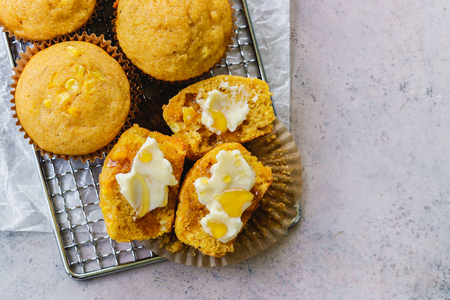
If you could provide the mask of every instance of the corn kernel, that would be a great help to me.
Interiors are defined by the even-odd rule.
[[[231,178],[229,174],[223,174],[222,178],[224,182],[228,183],[229,181],[230,183]]]
[[[211,233],[214,238],[219,238],[223,237],[227,233],[228,229],[225,224],[224,224],[221,222],[213,220],[211,220],[207,222],[208,227],[211,229]]]
[[[74,70],[73,68],[73,72],[75,76],[75,77],[80,79],[84,77],[85,71],[85,67],[81,65],[75,65]]]
[[[92,80],[86,80],[83,85],[87,93],[91,93],[95,91],[96,89],[95,90],[95,85],[94,80],[90,79]]]
[[[171,126],[171,130],[175,133],[176,133],[180,132],[182,128],[181,128],[180,124],[176,123],[173,123]]]
[[[68,111],[70,115],[77,117],[80,117],[82,112],[82,111],[76,108],[72,107],[68,109]]]
[[[55,75],[57,74],[53,74],[50,79],[50,82],[48,86],[50,87],[54,87],[55,85]]]
[[[60,100],[60,103],[63,105],[67,103],[68,100],[69,102],[70,98],[70,94],[67,92],[63,92],[65,93],[61,93],[59,96]]]
[[[203,185],[207,185],[208,184],[208,180],[207,179],[203,177],[203,178],[200,179],[200,181]]]
[[[44,99],[43,104],[46,108],[50,108],[52,105],[52,104],[51,100],[45,100]]]
[[[146,150],[143,151],[139,153],[139,158],[141,162],[146,163],[152,160],[152,153],[148,151],[144,151]]]
[[[237,158],[234,162],[235,167],[236,166],[240,166],[241,165],[241,161],[238,159]]]
[[[202,50],[201,55],[202,53],[202,58],[204,59],[208,57],[209,56],[211,51],[210,50],[206,45]]]
[[[98,70],[94,71],[92,73],[97,79],[101,81],[105,81],[107,80],[105,76]]]
[[[78,93],[79,91],[79,85],[78,81],[72,78],[66,81],[65,88],[70,92],[74,93]]]
[[[222,132],[225,132],[227,129],[227,120],[223,113],[221,111],[217,110],[211,110],[211,115],[214,121],[214,122],[212,126],[218,130]]]
[[[183,107],[182,111],[183,115],[183,120],[186,125],[189,125],[193,120],[194,115],[195,117],[195,112],[194,108],[190,107]]]
[[[128,153],[126,149],[121,149],[114,153],[113,159],[115,160],[122,159],[126,158]]]
[[[75,47],[73,46],[68,46],[67,49],[67,51],[73,55],[74,57],[78,57],[82,55],[82,52]]]

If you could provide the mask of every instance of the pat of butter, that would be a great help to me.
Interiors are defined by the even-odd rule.
[[[250,110],[248,102],[250,95],[243,87],[235,86],[231,87],[227,84],[222,83],[219,86],[229,91],[229,95],[221,92],[215,89],[208,93],[208,97],[205,99],[201,98],[200,93],[196,100],[202,110],[201,122],[211,131],[219,135],[227,130],[234,132],[237,128],[246,118]]]
[[[208,225],[208,222],[215,221],[224,224],[227,228],[226,234],[216,239],[225,243],[235,238],[240,231],[243,225],[240,216],[236,217],[230,217],[226,211],[230,209],[230,205],[234,212],[237,208],[232,206],[238,205],[241,211],[240,215],[251,205],[253,196],[249,197],[250,191],[255,183],[255,174],[253,169],[245,160],[239,150],[228,151],[222,150],[216,155],[217,163],[211,166],[211,178],[202,177],[193,182],[198,196],[199,202],[206,206],[210,213],[200,220],[203,230],[208,234],[213,236],[211,229]],[[231,195],[242,195],[245,202],[239,201],[235,201],[231,203],[224,209],[220,201],[225,197],[226,193],[231,193]]]
[[[142,217],[148,212],[158,207],[163,207],[167,205],[168,201],[168,186],[176,185],[178,182],[173,174],[173,170],[169,161],[164,158],[164,155],[155,139],[148,137],[146,141],[140,149],[133,160],[130,172],[126,174],[117,174],[116,179],[120,187],[120,192],[135,210],[137,217]]]

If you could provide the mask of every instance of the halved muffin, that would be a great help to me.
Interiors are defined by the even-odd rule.
[[[226,143],[216,147],[196,162],[186,176],[180,190],[179,201],[175,224],[175,233],[180,241],[198,249],[206,255],[221,257],[227,253],[234,251],[233,243],[247,221],[258,206],[260,200],[270,185],[273,179],[270,167],[265,167],[262,163],[240,144],[236,143]]]
[[[220,75],[191,85],[181,91],[169,101],[168,105],[163,106],[163,117],[174,133],[174,136],[182,140],[187,146],[187,157],[192,160],[198,159],[217,145],[228,142],[243,143],[264,135],[270,133],[272,129],[272,123],[275,118],[268,84],[262,80],[237,76]]]
[[[186,151],[186,146],[179,140],[135,125],[123,133],[118,142],[106,157],[100,178],[100,205],[109,236],[118,242],[129,242],[133,240],[139,240],[155,238],[172,230],[178,194],[179,183],[183,168]]]

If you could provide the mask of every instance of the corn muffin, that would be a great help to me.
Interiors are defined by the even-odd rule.
[[[133,240],[141,240],[155,238],[172,230],[178,194],[179,183],[183,168],[185,157],[185,145],[179,140],[135,125],[122,134],[118,142],[106,157],[100,177],[100,204],[109,236],[118,242],[129,242]]]
[[[174,133],[174,136],[180,138],[187,146],[187,157],[192,160],[196,160],[217,145],[226,142],[234,142],[243,143],[264,135],[270,133],[272,129],[272,123],[275,118],[268,84],[262,80],[237,76],[220,75],[191,85],[181,91],[169,101],[168,105],[163,106],[163,117]]]
[[[75,31],[86,23],[93,13],[96,5],[96,0],[0,0],[0,23],[17,36],[26,39],[41,41],[51,39]]]
[[[180,241],[198,249],[204,254],[216,257],[223,257],[226,253],[234,251],[233,243],[252,213],[256,210],[261,199],[273,180],[271,169],[263,164],[240,144],[236,143],[226,143],[216,147],[196,162],[186,176],[180,190],[179,203],[176,215],[175,226],[175,233]]]
[[[20,124],[34,143],[44,150],[54,154],[69,156],[85,155],[97,151],[110,143],[117,135],[124,125],[130,110],[130,84],[127,76],[122,66],[103,49],[91,43],[78,41],[70,41],[53,45],[38,52],[27,62],[19,78],[15,91],[15,108]]]
[[[167,0],[145,0],[141,1],[125,0],[116,1],[117,13],[116,26],[117,38],[121,47],[129,59],[144,72],[159,80],[170,81],[182,81],[199,76],[208,71],[218,62],[224,54],[231,39],[233,23],[232,18],[232,11],[228,0],[195,0],[189,1]]]

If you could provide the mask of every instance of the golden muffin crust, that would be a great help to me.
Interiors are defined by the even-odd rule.
[[[0,21],[5,27],[16,35],[23,38],[40,41],[54,38],[75,31],[86,23],[91,16],[95,8],[96,0],[0,0]]]
[[[172,229],[177,201],[180,178],[182,173],[185,156],[185,145],[178,139],[166,136],[157,132],[151,132],[135,124],[134,126],[123,133],[118,142],[113,148],[106,158],[99,178],[100,186],[100,205],[109,236],[118,242],[129,242],[133,240],[141,240],[155,238],[167,232],[171,232]],[[148,137],[154,138],[159,143],[159,148],[164,154],[164,158],[170,162],[173,170],[173,174],[178,182],[176,186],[168,186],[169,191],[168,196],[168,204],[164,207],[159,207],[147,213],[144,217],[135,220],[135,212],[133,208],[120,192],[120,187],[116,179],[117,174],[130,172],[133,160],[139,150],[145,142]]]
[[[125,0],[120,0],[118,4],[116,24],[117,36],[121,47],[131,61],[143,71],[159,80],[172,81],[180,81],[199,76],[211,69],[220,59],[224,54],[231,37],[232,27],[232,12],[228,0],[145,0],[141,1]]]
[[[250,192],[254,195],[251,206],[245,210],[241,217],[241,220],[244,226],[250,218],[252,213],[257,209],[260,200],[269,187],[273,179],[270,167],[266,167],[260,162],[247,150],[241,145],[237,143],[226,143],[216,147],[196,162],[186,176],[182,184],[180,191],[178,208],[176,213],[175,228],[175,233],[180,241],[198,249],[204,254],[216,257],[222,257],[228,252],[234,252],[233,244],[235,239],[225,243],[221,242],[208,234],[204,232],[200,220],[209,213],[207,207],[199,202],[197,193],[194,184],[195,180],[201,177],[211,177],[210,169],[213,164],[217,163],[216,155],[222,150],[232,151],[233,150],[239,150],[248,164],[252,167],[255,173],[256,181]]]
[[[168,105],[163,106],[163,117],[174,133],[174,136],[180,138],[187,146],[187,157],[192,160],[196,160],[213,148],[221,143],[232,142],[244,143],[251,140],[264,135],[270,133],[272,129],[272,123],[275,118],[271,100],[270,98],[271,94],[267,83],[259,79],[236,76],[220,75],[193,84],[182,90],[169,101]],[[233,132],[227,131],[223,132],[219,135],[209,130],[201,121],[202,110],[195,99],[206,99],[209,92],[216,89],[225,94],[230,94],[229,90],[220,87],[218,86],[226,82],[230,87],[239,86],[248,94],[247,100],[250,110],[244,122]],[[256,101],[251,100],[258,96]]]
[[[25,131],[36,144],[43,149],[55,154],[74,156],[88,154],[100,149],[110,143],[123,127],[130,109],[130,84],[124,70],[119,63],[101,48],[88,42],[70,41],[53,45],[39,52],[32,57],[25,66],[19,78],[15,93],[15,101],[18,118]]]

